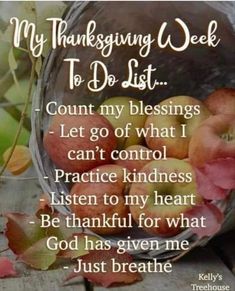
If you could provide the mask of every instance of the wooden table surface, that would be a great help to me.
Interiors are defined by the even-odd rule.
[[[173,265],[173,272],[169,274],[143,274],[144,279],[140,282],[129,286],[111,288],[114,291],[123,290],[138,291],[142,290],[151,291],[177,291],[175,290],[188,291],[193,290],[191,284],[194,283],[201,283],[198,279],[198,275],[201,273],[205,274],[209,273],[220,274],[223,276],[222,284],[230,286],[230,291],[235,291],[235,237],[234,230],[213,240],[208,246],[196,249]],[[17,263],[16,267],[20,276],[16,278],[12,278],[0,279],[0,290],[9,291],[58,291],[62,290],[69,291],[75,290],[80,291],[91,290],[100,291],[104,291],[105,288],[93,286],[82,279],[73,284],[66,286],[62,285],[63,280],[70,271],[61,268],[47,271],[39,271],[31,269],[21,263]],[[34,213],[38,202],[39,197],[42,191],[36,177],[34,170],[30,169],[27,173],[15,179],[2,179],[0,182],[0,214],[7,212],[15,212]],[[3,234],[5,222],[3,218],[0,218],[0,250],[7,248],[7,241]],[[8,251],[0,255],[12,257],[12,253]],[[29,180],[28,177],[34,177]],[[18,180],[23,178],[27,180]]]

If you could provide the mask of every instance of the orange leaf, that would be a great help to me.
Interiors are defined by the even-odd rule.
[[[5,234],[8,240],[8,244],[10,249],[17,255],[19,255],[26,251],[30,247],[39,240],[45,237],[46,230],[41,228],[39,219],[34,216],[30,216],[25,214],[15,213],[8,213],[4,215],[8,220],[6,225],[6,229]]]
[[[93,283],[100,285],[104,287],[108,287],[115,284],[130,284],[142,280],[140,273],[127,271],[128,272],[113,272],[112,265],[112,259],[116,259],[114,261],[121,264],[124,263],[130,264],[133,260],[132,256],[127,253],[122,254],[118,254],[116,248],[112,248],[109,250],[96,250],[90,251],[87,255],[80,257],[83,263],[87,264],[93,264],[101,262],[105,262],[105,272],[84,272],[83,267],[80,272],[72,272],[66,279],[66,281],[70,280],[79,276],[83,276],[84,277]]]
[[[30,266],[36,269],[47,270],[56,260],[56,256],[60,249],[52,250],[48,249],[46,244],[48,237],[47,233],[53,230],[53,227],[43,228],[41,226],[40,219],[34,216],[30,216],[25,214],[15,213],[8,213],[4,215],[7,219],[6,229],[5,234],[8,240],[8,244],[10,249],[25,263]],[[62,236],[62,232],[57,227],[54,231],[56,235]]]
[[[28,147],[21,145],[17,145],[15,148],[13,153],[7,165],[7,170],[13,174],[14,175],[19,175],[29,168],[32,162],[31,158],[31,154]],[[6,162],[10,154],[11,150],[11,148],[9,148],[4,152],[3,157],[4,162]]]

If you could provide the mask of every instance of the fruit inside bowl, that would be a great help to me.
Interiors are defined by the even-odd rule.
[[[127,235],[133,226],[139,233],[162,237],[172,237],[177,235],[187,228],[192,228],[196,224],[195,220],[188,218],[188,214],[212,201],[200,192],[200,181],[197,170],[204,167],[210,162],[225,158],[235,158],[235,146],[233,137],[235,130],[235,115],[227,114],[212,115],[205,103],[189,96],[175,96],[153,105],[144,105],[142,101],[127,97],[112,97],[100,104],[97,112],[93,111],[71,115],[65,114],[55,114],[47,131],[44,135],[44,145],[48,155],[56,166],[56,181],[63,180],[69,185],[72,204],[71,211],[78,218],[85,222],[87,227],[95,233],[103,235]],[[82,196],[92,196],[95,202],[90,205],[76,203],[76,198],[79,202]],[[196,228],[206,228],[205,224],[201,216],[201,225],[199,222]],[[131,115],[135,107],[135,118]],[[112,114],[107,115],[107,107]],[[120,138],[119,132],[125,136]]]

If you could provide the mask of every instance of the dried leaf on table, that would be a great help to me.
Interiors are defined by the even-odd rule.
[[[45,270],[47,270],[56,260],[56,256],[59,251],[60,250],[51,250],[47,248],[47,241],[48,237],[46,237],[34,243],[31,247],[29,247],[21,256],[20,254],[19,259],[32,267],[36,269]]]
[[[62,240],[70,240],[72,235],[76,230],[72,228],[65,227],[65,217],[57,213],[45,214],[50,216],[59,218],[60,222],[60,227],[55,227],[49,226],[46,228],[41,228],[41,222],[39,218],[35,216],[30,216],[25,214],[15,213],[9,213],[5,214],[7,220],[5,235],[8,240],[8,245],[11,250],[24,262],[34,268],[39,269],[45,270],[49,268],[56,260],[59,249],[55,250],[51,250],[47,248],[47,243],[48,238],[52,236],[56,237],[58,242]],[[72,258],[77,255],[85,255],[84,242],[81,240],[80,245],[81,249],[73,252],[72,251],[67,253],[67,257]]]
[[[6,225],[6,229],[5,234],[8,240],[9,247],[18,257],[21,260],[32,267],[38,269],[46,270],[52,264],[56,261],[56,255],[59,250],[54,251],[47,248],[46,242],[48,238],[47,233],[47,229],[40,226],[40,221],[37,217],[24,214],[14,213],[9,213],[4,215],[8,220]]]
[[[46,230],[40,227],[40,221],[36,217],[18,213],[8,213],[4,215],[7,219],[6,229],[5,234],[8,240],[8,244],[10,248],[16,255],[20,255],[35,243],[46,236]],[[34,224],[29,223],[34,221]]]

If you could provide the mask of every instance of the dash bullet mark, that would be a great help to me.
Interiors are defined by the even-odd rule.
[[[69,267],[67,266],[63,266],[63,269],[69,269]]]

